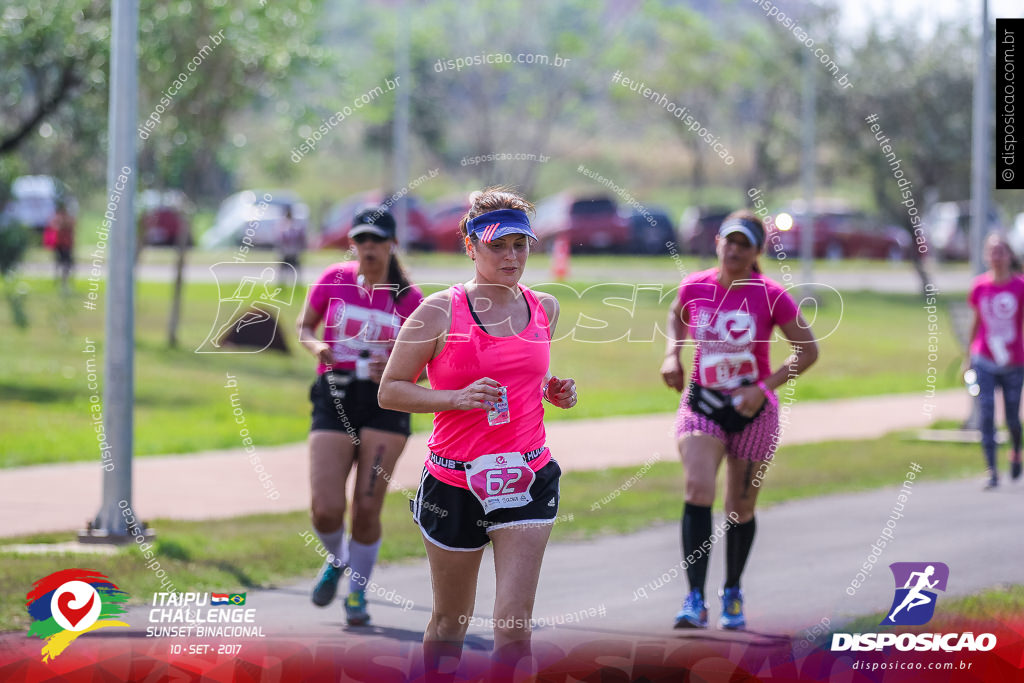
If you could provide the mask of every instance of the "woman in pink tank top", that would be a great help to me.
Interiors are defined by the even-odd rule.
[[[511,666],[530,653],[531,619],[543,552],[558,510],[560,469],[545,445],[542,398],[565,410],[576,405],[575,381],[553,377],[549,369],[550,343],[559,312],[555,297],[519,285],[534,236],[528,217],[534,206],[507,188],[492,188],[470,195],[471,208],[460,224],[467,252],[476,265],[474,279],[427,297],[404,325],[381,380],[378,398],[382,408],[410,412],[434,412],[434,426],[419,490],[411,503],[414,519],[423,533],[431,574],[434,608],[424,635],[424,660],[428,671],[438,671],[442,661],[457,662],[473,612],[478,571],[485,545],[493,541],[497,586],[494,614],[495,667]],[[425,368],[431,388],[415,384]]]

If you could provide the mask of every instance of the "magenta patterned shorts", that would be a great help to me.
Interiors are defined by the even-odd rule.
[[[778,432],[779,425],[778,400],[774,392],[770,392],[767,402],[760,414],[740,432],[726,433],[719,424],[701,413],[693,411],[688,405],[689,387],[683,392],[676,418],[676,438],[691,434],[705,434],[715,437],[724,443],[729,456],[752,461],[771,460],[777,447],[777,439],[773,438]]]

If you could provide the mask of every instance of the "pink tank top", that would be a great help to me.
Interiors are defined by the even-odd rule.
[[[437,390],[461,389],[484,377],[489,377],[507,387],[510,421],[505,424],[490,426],[485,409],[440,411],[434,414],[433,430],[428,440],[429,450],[443,458],[466,463],[481,455],[511,452],[527,453],[543,447],[545,442],[542,399],[544,378],[549,366],[551,337],[548,318],[536,295],[526,287],[519,285],[530,308],[530,321],[523,331],[512,337],[495,337],[483,330],[474,320],[463,284],[457,284],[450,288],[451,322],[445,346],[440,355],[428,362],[427,371],[431,387]],[[432,462],[428,456],[426,463],[427,470],[438,479],[450,485],[467,488],[464,471],[447,468]],[[528,464],[536,472],[551,459],[547,450]]]

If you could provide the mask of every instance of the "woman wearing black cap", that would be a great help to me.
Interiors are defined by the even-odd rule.
[[[380,513],[387,485],[410,432],[410,415],[380,408],[376,395],[385,363],[402,324],[423,300],[419,289],[409,283],[394,252],[396,246],[394,217],[383,206],[363,209],[355,217],[349,235],[358,260],[330,265],[311,289],[298,323],[300,343],[319,360],[318,377],[309,394],[313,405],[310,437],[311,514],[313,526],[328,554],[312,593],[312,601],[321,607],[329,604],[336,594],[338,582],[346,566],[352,568],[345,607],[349,625],[367,624],[365,592],[381,542]],[[357,469],[352,510],[351,538],[346,542],[344,524],[346,505],[346,481],[354,463]],[[322,321],[325,325],[322,341],[315,333]]]
[[[754,509],[766,462],[772,458],[779,439],[778,401],[773,390],[789,382],[815,362],[818,355],[816,340],[789,292],[762,274],[756,259],[765,243],[765,227],[753,213],[744,210],[732,213],[724,220],[716,240],[718,266],[683,278],[678,297],[670,308],[666,357],[660,372],[667,385],[683,392],[675,428],[686,477],[682,533],[683,551],[690,591],[676,619],[675,628],[707,628],[707,613],[704,590],[712,538],[711,506],[714,500],[717,471],[724,457],[727,464],[724,505],[726,516],[726,578],[722,592],[721,628],[739,629],[745,626],[739,580],[752,545],[755,530]],[[768,348],[776,325],[793,347],[793,354],[772,373]],[[696,341],[693,376],[687,387],[679,354],[688,334]]]

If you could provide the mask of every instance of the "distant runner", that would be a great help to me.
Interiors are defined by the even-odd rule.
[[[724,457],[727,463],[724,506],[727,517],[736,521],[726,529],[726,576],[722,592],[721,629],[745,628],[740,580],[755,534],[754,507],[761,482],[755,482],[756,465],[771,459],[776,449],[778,428],[778,401],[774,390],[807,369],[819,357],[816,340],[789,293],[762,274],[756,260],[765,243],[764,225],[753,213],[744,210],[731,213],[722,223],[716,242],[719,266],[686,277],[670,310],[666,357],[660,372],[667,385],[683,392],[675,427],[686,476],[685,505],[682,520],[683,556],[693,558],[686,566],[690,591],[675,621],[675,628],[707,628],[705,585],[712,534],[712,509],[717,471]],[[795,351],[774,373],[770,368],[769,350],[776,325]],[[679,354],[689,333],[697,343],[693,375],[687,386]]]
[[[983,452],[987,468],[986,491],[998,487],[998,470],[996,462],[995,387],[1001,387],[1007,425],[1012,443],[1010,474],[1015,481],[1021,474],[1022,432],[1020,414],[1021,393],[1024,382],[1024,339],[1021,334],[1024,321],[1024,279],[1015,270],[1019,271],[1019,265],[1009,245],[1001,235],[993,234],[986,240],[985,255],[990,269],[975,278],[967,300],[974,312],[969,352],[971,366],[977,374]]]
[[[318,377],[311,389],[312,423],[309,439],[311,464],[312,524],[328,554],[312,593],[313,603],[324,607],[333,600],[346,564],[351,570],[345,608],[348,625],[357,626],[369,623],[365,592],[382,541],[380,514],[387,486],[410,433],[410,415],[381,408],[377,402],[378,385],[389,351],[403,322],[422,301],[421,291],[409,282],[393,252],[396,246],[394,217],[383,207],[370,207],[356,214],[349,234],[359,260],[330,265],[311,289],[298,325],[300,342],[319,360]],[[345,539],[346,483],[354,463],[357,468],[352,504],[351,539]],[[323,340],[317,338],[315,330],[323,322]]]

